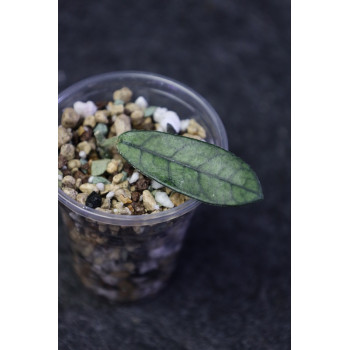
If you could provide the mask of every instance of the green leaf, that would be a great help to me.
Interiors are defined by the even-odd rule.
[[[102,159],[100,160],[96,160],[92,161],[91,170],[91,175],[95,176],[103,174],[106,171],[108,163],[110,162],[110,159]]]
[[[94,184],[101,183],[105,184],[109,184],[112,183],[105,178],[100,176],[93,176],[92,183]]]
[[[221,148],[205,142],[185,137],[154,131],[130,131],[119,135],[117,147],[119,152],[123,157],[143,174],[176,191],[201,201],[216,205],[240,205],[255,201],[263,198],[262,190],[258,178],[248,165],[235,155]]]

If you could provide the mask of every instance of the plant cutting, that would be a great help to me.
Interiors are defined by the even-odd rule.
[[[67,230],[73,255],[73,266],[82,283],[90,290],[113,301],[131,301],[154,295],[165,286],[174,268],[188,226],[195,209],[201,202],[223,206],[235,206],[257,201],[263,197],[259,180],[251,168],[238,157],[224,149],[227,145],[226,133],[218,116],[206,101],[193,91],[174,81],[154,74],[131,72],[116,72],[90,78],[75,85],[62,92],[59,97],[58,160],[59,176],[59,199],[63,222]]]
[[[116,147],[120,154],[131,164],[142,173],[163,185],[187,196],[209,204],[233,206],[245,204],[262,199],[263,195],[259,180],[256,175],[248,165],[235,155],[217,146],[198,140],[156,131],[130,131],[107,140],[103,143],[104,147]]]

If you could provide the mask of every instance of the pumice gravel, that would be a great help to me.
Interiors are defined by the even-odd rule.
[[[133,103],[133,93],[127,86],[112,92],[113,100],[104,102],[90,101],[76,101],[73,106],[63,109],[61,124],[58,128],[58,184],[67,195],[78,202],[88,207],[112,214],[135,215],[158,213],[183,204],[190,197],[172,190],[136,171],[120,154],[115,147],[105,147],[106,140],[132,130],[151,130],[179,135],[203,141],[207,138],[205,130],[195,119],[187,119],[181,120],[176,112],[169,110],[164,106],[150,106],[147,100],[142,96],[137,96]]]

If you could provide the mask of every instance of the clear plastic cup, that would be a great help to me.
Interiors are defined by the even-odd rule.
[[[129,301],[141,299],[155,294],[165,286],[176,265],[177,256],[182,246],[183,239],[194,211],[201,202],[192,199],[179,206],[157,214],[133,215],[118,215],[101,212],[84,206],[70,198],[59,187],[58,191],[59,207],[65,227],[69,235],[75,270],[83,284],[92,291],[113,301]],[[194,118],[206,129],[207,141],[226,149],[228,145],[226,133],[223,124],[215,111],[206,100],[191,89],[171,79],[150,73],[128,71],[108,73],[91,77],[75,84],[60,93],[58,99],[59,123],[64,108],[73,106],[75,101],[109,101],[115,90],[125,86],[133,91],[134,97],[144,96],[151,105],[164,107],[177,112],[181,119]]]

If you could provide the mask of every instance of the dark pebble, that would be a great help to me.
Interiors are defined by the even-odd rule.
[[[94,209],[101,206],[102,204],[102,200],[101,195],[93,191],[87,198],[86,201],[86,206]]]
[[[80,136],[80,140],[83,141],[87,141],[91,139],[93,134],[93,132],[92,128],[88,126],[86,131]]]
[[[124,166],[123,170],[129,175],[127,176],[131,176],[133,174],[134,170],[134,169],[129,163],[125,163]]]
[[[138,202],[140,197],[140,193],[135,191],[131,193],[131,198],[133,202]]]
[[[149,186],[151,182],[152,181],[147,178],[144,177],[140,178],[139,179],[136,183],[135,186],[136,186],[136,190],[140,191],[141,190],[146,190]]]
[[[131,204],[133,209],[134,209],[134,214],[137,215],[141,215],[145,213],[145,209],[142,203],[138,202],[134,202]]]
[[[177,134],[176,130],[174,128],[171,124],[167,123],[166,127],[167,133],[173,134]]]
[[[59,155],[58,158],[58,168],[61,169],[62,167],[67,165],[67,160],[63,155]]]

